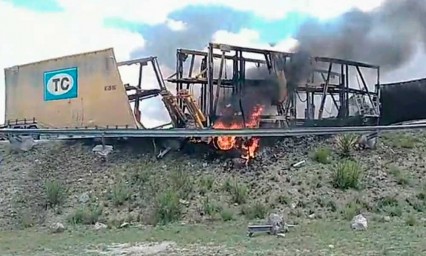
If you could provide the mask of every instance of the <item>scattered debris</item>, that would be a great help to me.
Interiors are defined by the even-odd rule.
[[[92,149],[92,153],[93,152],[99,156],[104,160],[106,161],[108,156],[113,150],[113,146],[111,145],[103,145],[99,144],[101,145],[97,145]]]
[[[351,228],[355,230],[366,230],[368,226],[367,223],[367,219],[361,214],[359,214],[352,219]]]
[[[160,253],[166,253],[170,250],[177,246],[175,242],[163,242],[159,243],[148,243],[128,244],[130,243],[122,244],[114,244],[108,247],[103,250],[87,250],[86,253],[95,253],[99,255],[156,255]]]
[[[303,160],[303,161],[298,162],[292,165],[292,167],[293,167],[297,168],[302,166],[306,161],[307,160]]]
[[[268,218],[267,223],[266,225],[250,225],[248,228],[248,236],[251,237],[254,233],[259,232],[265,232],[268,234],[276,235],[288,232],[289,228],[289,227],[293,227],[296,225],[290,225],[285,222],[282,216],[281,216],[277,214],[270,214]]]
[[[358,147],[360,147],[362,149],[376,149],[378,138],[378,133],[376,132],[373,133],[360,136],[358,140]]]
[[[157,159],[159,159],[163,158],[166,154],[172,150],[172,148],[170,147],[165,148],[164,150],[160,151],[161,152],[157,155]]]
[[[65,231],[65,227],[62,223],[56,222],[58,223],[53,223],[55,224],[51,225],[50,229],[52,233],[61,233]]]

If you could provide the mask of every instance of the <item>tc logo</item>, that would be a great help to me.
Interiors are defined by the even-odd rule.
[[[78,94],[78,71],[76,67],[74,68],[64,69],[60,70],[50,71],[44,73],[44,100],[46,101],[68,99],[77,98]]]

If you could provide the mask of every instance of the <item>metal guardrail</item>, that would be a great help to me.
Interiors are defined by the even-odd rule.
[[[203,137],[226,136],[240,136],[245,137],[249,136],[262,137],[281,137],[292,136],[315,135],[329,135],[345,133],[358,133],[379,132],[402,130],[407,130],[426,129],[426,124],[411,124],[409,125],[370,126],[336,127],[320,127],[298,128],[289,128],[253,129],[226,130],[212,129],[0,129],[0,135],[36,135],[59,136],[67,136],[71,137],[76,136],[101,137],[113,138],[126,137],[145,137],[149,138],[158,137],[176,138],[185,137]]]

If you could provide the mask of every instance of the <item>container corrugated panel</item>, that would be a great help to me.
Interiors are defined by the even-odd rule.
[[[380,124],[385,125],[409,121],[412,121],[426,119],[426,79],[418,79],[420,80],[415,80],[397,83],[385,84],[380,85]]]
[[[100,127],[113,126],[134,128],[138,126],[131,109],[125,89],[119,73],[113,49],[109,49],[67,56],[13,67],[5,69],[6,101],[5,121],[10,121],[26,119],[30,120],[34,119],[43,127],[53,128],[76,127]]]

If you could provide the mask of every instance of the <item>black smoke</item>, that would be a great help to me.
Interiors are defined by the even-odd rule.
[[[361,61],[382,66],[386,70],[391,70],[402,66],[411,60],[416,52],[419,42],[424,46],[426,41],[426,0],[386,0],[381,6],[370,12],[363,12],[357,9],[353,9],[334,20],[327,22],[313,21],[309,21],[303,24],[298,31],[295,37],[300,43],[300,49],[310,52],[311,55],[338,58]]]

